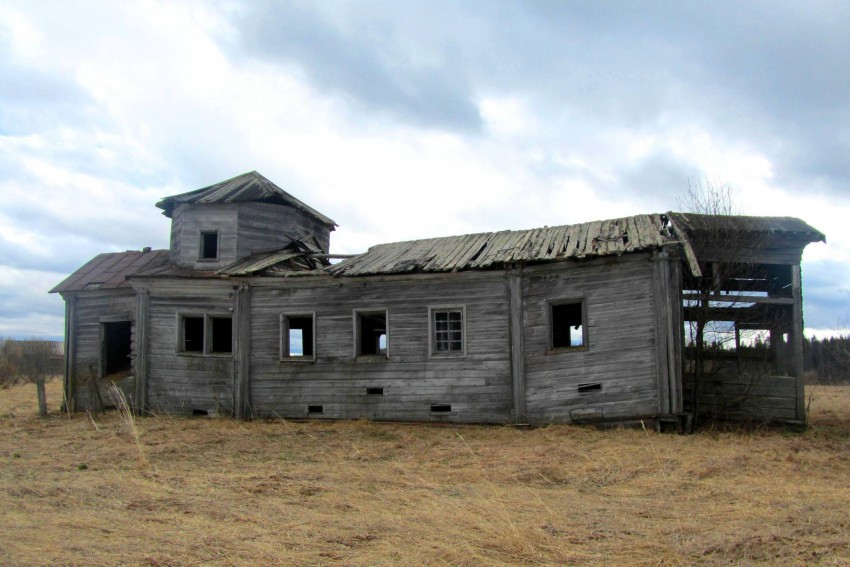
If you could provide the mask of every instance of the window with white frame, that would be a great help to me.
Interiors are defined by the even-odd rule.
[[[191,354],[230,355],[233,349],[232,317],[228,315],[207,314],[197,315],[179,315],[178,340],[178,351],[182,353]]]
[[[315,313],[300,313],[298,314],[281,314],[280,319],[281,342],[280,349],[280,360],[297,360],[308,361],[315,360]]]
[[[586,323],[586,309],[584,300],[561,300],[549,302],[549,348],[553,350],[587,347]]]
[[[465,354],[465,307],[429,307],[430,331],[430,351],[432,356],[461,356]]]
[[[389,350],[389,331],[387,310],[354,310],[354,350],[355,356],[388,356]]]

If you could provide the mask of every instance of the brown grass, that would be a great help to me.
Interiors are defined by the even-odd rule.
[[[0,564],[128,565],[576,565],[712,565],[846,565],[850,556],[850,386],[815,386],[810,429],[801,435],[770,428],[751,431],[708,431],[690,436],[662,435],[640,430],[599,430],[567,426],[552,426],[529,431],[503,427],[397,424],[361,422],[295,423],[286,421],[238,422],[226,419],[156,417],[136,420],[132,427],[120,413],[69,416],[58,413],[60,382],[48,384],[52,413],[47,420],[38,419],[34,386],[26,385],[0,391]]]

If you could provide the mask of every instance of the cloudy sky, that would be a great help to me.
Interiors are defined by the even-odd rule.
[[[674,209],[689,185],[705,181],[731,185],[745,214],[799,216],[826,234],[829,244],[810,244],[804,256],[805,315],[810,332],[850,327],[850,171],[850,2],[712,2],[358,1],[298,2],[6,2],[0,3],[0,336],[62,336],[63,301],[45,292],[98,252],[168,246],[168,221],[153,205],[161,197],[202,187],[254,169],[341,224],[332,237],[332,252],[352,253],[381,242],[491,230],[529,228]]]

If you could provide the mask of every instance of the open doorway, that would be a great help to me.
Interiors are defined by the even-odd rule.
[[[101,367],[103,376],[125,376],[130,374],[131,368],[131,321],[119,321],[115,322],[101,322]]]

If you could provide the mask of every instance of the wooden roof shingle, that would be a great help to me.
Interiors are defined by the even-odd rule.
[[[163,209],[163,214],[170,218],[175,207],[180,204],[191,203],[209,204],[213,203],[262,202],[281,204],[292,206],[308,214],[320,222],[326,225],[332,230],[338,226],[336,222],[292,196],[256,171],[252,171],[212,185],[186,193],[170,196],[162,199],[156,203],[156,207]]]
[[[169,265],[169,251],[144,249],[140,251],[130,251],[111,253],[103,253],[96,256],[52,289],[50,293],[99,289],[113,289],[130,287],[126,277],[145,271]]]
[[[526,230],[490,232],[375,245],[363,254],[346,260],[328,268],[333,275],[350,276],[419,272],[447,272],[472,269],[481,269],[513,262],[539,262],[612,255],[652,248],[676,241],[668,229],[667,217],[658,213],[624,218]]]

